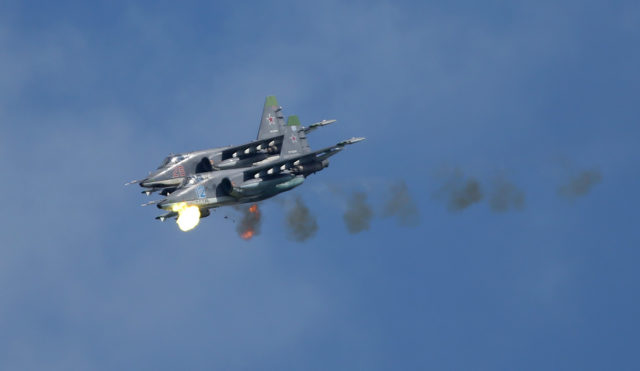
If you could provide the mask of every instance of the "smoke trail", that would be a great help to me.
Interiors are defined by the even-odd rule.
[[[587,170],[573,176],[569,179],[568,183],[559,187],[558,192],[561,195],[570,198],[574,198],[588,194],[592,188],[602,180],[602,175],[599,170],[595,169]]]
[[[244,205],[235,207],[236,210],[240,211],[242,215],[240,220],[236,227],[236,231],[240,237],[246,240],[250,239],[254,236],[260,233],[261,219],[261,213],[258,208],[257,204],[254,204],[250,206]]]
[[[458,170],[444,182],[446,183],[443,186],[435,195],[446,199],[449,211],[458,211],[463,210],[475,203],[480,202],[484,196],[479,181],[472,177],[467,178]]]
[[[394,216],[398,216],[398,224],[406,226],[416,226],[419,222],[419,213],[416,205],[410,194],[407,186],[405,182],[401,180],[395,184],[391,185],[390,190],[391,198],[385,203],[383,211],[383,216],[387,217]]]
[[[344,214],[343,218],[350,233],[357,233],[370,228],[370,223],[373,216],[373,211],[366,201],[367,197],[366,193],[357,191],[352,193],[350,198],[347,201],[347,209]]]
[[[293,204],[288,211],[286,218],[286,223],[290,237],[296,241],[302,242],[314,236],[318,229],[318,225],[315,216],[313,216],[308,208],[303,202],[300,196],[296,196]]]
[[[461,186],[456,187],[452,189],[451,195],[449,202],[449,208],[452,210],[461,210],[466,208],[474,203],[479,202],[483,197],[482,191],[479,182],[474,178],[470,178]]]
[[[524,192],[515,185],[501,175],[493,180],[492,189],[489,198],[489,204],[492,210],[496,212],[505,212],[512,208],[514,209],[521,210],[524,208],[525,198]]]

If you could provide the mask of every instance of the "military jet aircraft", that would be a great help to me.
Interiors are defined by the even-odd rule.
[[[246,167],[272,160],[277,159],[282,143],[285,124],[282,109],[278,104],[275,96],[268,96],[265,101],[259,129],[257,139],[251,142],[240,145],[223,147],[171,155],[166,158],[156,170],[152,172],[145,179],[133,181],[126,184],[139,183],[141,187],[147,188],[142,192],[148,195],[159,190],[162,195],[170,194],[191,175],[219,170]],[[332,123],[337,120],[324,120],[302,128],[306,134],[318,128]]]
[[[165,199],[154,201],[147,204],[157,204],[158,208],[169,212],[155,218],[162,221],[179,215],[180,211],[187,207],[196,206],[199,210],[199,217],[205,217],[210,214],[210,210],[219,207],[260,201],[292,189],[302,184],[306,177],[329,166],[328,158],[343,150],[345,146],[364,140],[364,138],[354,138],[340,142],[335,145],[315,151],[311,150],[307,142],[305,130],[301,127],[297,118],[290,118],[285,129],[280,158],[246,168],[224,169],[213,172],[198,174],[187,179],[183,185],[168,195]]]

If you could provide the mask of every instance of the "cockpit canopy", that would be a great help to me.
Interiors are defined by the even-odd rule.
[[[192,185],[201,182],[205,178],[200,175],[191,175],[184,179],[183,185]]]
[[[170,165],[177,163],[185,159],[186,157],[187,156],[179,155],[168,155],[170,156],[166,157],[158,168],[159,169],[164,167]]]

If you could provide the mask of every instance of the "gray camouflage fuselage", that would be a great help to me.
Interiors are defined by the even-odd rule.
[[[287,174],[281,174],[265,179],[253,179],[246,181],[241,180],[243,174],[233,170],[223,170],[215,172],[211,177],[194,184],[182,187],[172,193],[163,201],[159,203],[157,207],[172,212],[175,204],[184,203],[198,206],[201,210],[217,208],[217,207],[257,202],[274,196],[278,194],[292,189],[302,184],[305,178],[301,175]]]
[[[278,149],[282,141],[281,136],[260,141],[252,142],[255,146],[240,150],[234,150],[239,146],[230,146],[204,150],[170,156],[165,160],[166,164],[149,174],[145,179],[140,182],[140,187],[149,188],[153,191],[168,188],[174,188],[180,185],[187,176],[219,170],[248,167],[270,158],[277,158]],[[256,149],[262,144],[262,148]]]

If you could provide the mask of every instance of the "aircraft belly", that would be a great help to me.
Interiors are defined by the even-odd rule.
[[[156,188],[154,187],[160,188],[172,186],[178,186],[183,182],[184,178],[185,177],[178,177],[180,178],[175,178],[163,180],[155,181],[147,181],[145,182],[145,186],[147,186],[151,188]]]
[[[166,210],[172,210],[173,205],[183,203],[183,202],[189,205],[195,205],[201,208],[215,208],[223,206],[230,205],[237,203],[237,199],[229,196],[223,196],[219,197],[215,197],[174,202],[170,203],[163,204],[162,208]]]
[[[283,182],[276,183],[272,183],[259,188],[260,192],[252,195],[248,195],[239,199],[240,203],[255,202],[261,201],[268,198],[272,197],[278,194],[292,189],[300,185],[304,182],[304,177],[297,176]]]

